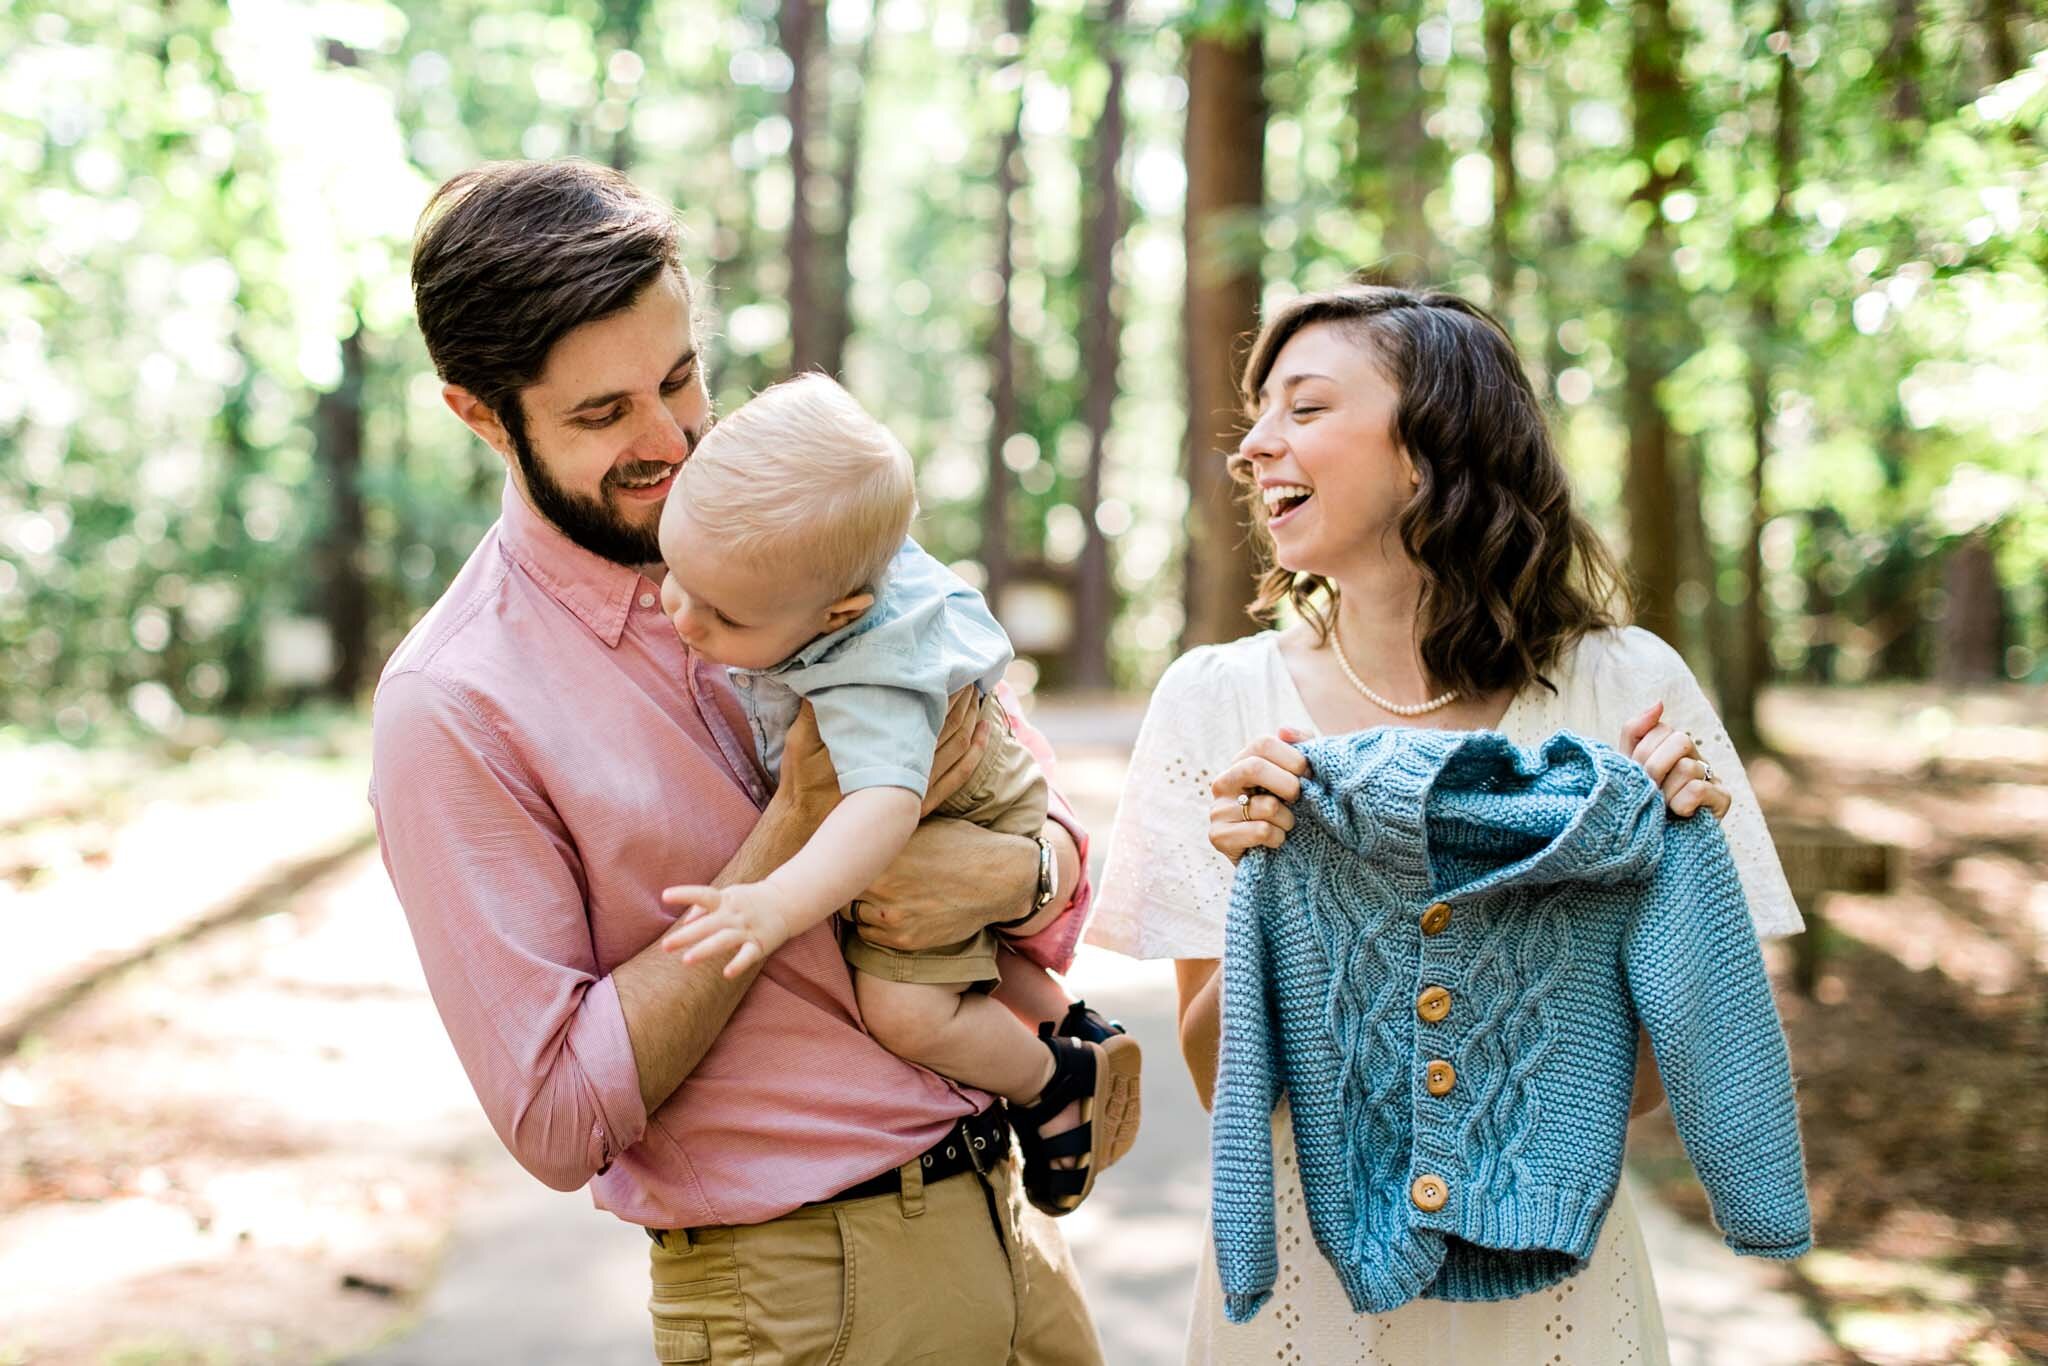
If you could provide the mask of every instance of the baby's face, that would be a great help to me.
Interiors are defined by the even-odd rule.
[[[777,665],[834,626],[834,600],[821,600],[799,572],[779,577],[717,550],[686,515],[664,517],[660,544],[668,571],[661,589],[663,607],[683,641],[698,653],[727,666],[762,669]]]

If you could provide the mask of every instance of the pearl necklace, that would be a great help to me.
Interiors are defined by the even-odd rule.
[[[1452,689],[1429,701],[1411,705],[1396,704],[1384,698],[1365,684],[1353,668],[1342,647],[1337,618],[1333,612],[1331,630],[1331,643],[1335,657],[1345,677],[1365,698],[1388,713],[1404,717],[1417,717],[1439,710],[1457,700],[1460,695],[1457,690]]]

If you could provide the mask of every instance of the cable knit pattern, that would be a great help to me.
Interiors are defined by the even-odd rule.
[[[1648,1030],[1679,1131],[1730,1246],[1743,1255],[1794,1257],[1810,1247],[1810,1223],[1788,1057],[1740,881],[1714,819],[1668,820],[1661,796],[1640,767],[1604,746],[1561,731],[1532,756],[1498,734],[1386,728],[1306,745],[1312,767],[1286,844],[1249,852],[1240,864],[1225,928],[1222,1053],[1212,1139],[1214,1229],[1226,1315],[1246,1322],[1272,1292],[1276,1271],[1270,1114],[1286,1092],[1309,1224],[1356,1310],[1381,1314],[1417,1297],[1493,1301],[1529,1293],[1571,1277],[1591,1254],[1620,1177],[1638,1021]],[[1449,921],[1426,934],[1422,916],[1440,902]],[[1434,989],[1449,993],[1442,1015],[1425,1008]]]

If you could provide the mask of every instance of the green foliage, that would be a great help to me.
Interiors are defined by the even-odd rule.
[[[368,581],[377,658],[433,599],[495,514],[501,471],[446,412],[410,320],[406,264],[412,219],[437,181],[484,158],[574,155],[617,161],[679,209],[725,408],[788,368],[789,79],[770,0],[585,0],[577,4],[70,0],[0,8],[0,623],[0,719],[74,735],[131,718],[166,729],[186,713],[275,707],[322,686],[320,548],[333,502],[312,415],[322,394],[361,385],[363,542],[350,553]],[[1603,523],[1619,488],[1622,268],[1655,215],[1667,225],[1678,304],[1663,321],[1681,353],[1661,397],[1698,471],[1716,591],[1738,597],[1750,459],[1748,364],[1762,346],[1773,363],[1767,559],[1781,665],[1848,675],[1926,661],[1945,545],[1989,536],[2008,590],[2010,672],[2048,673],[2048,465],[2047,69],[2040,18],[2013,21],[2023,69],[1995,82],[1980,18],[1932,8],[1900,49],[1888,0],[1814,7],[1796,40],[1773,37],[1775,2],[1708,0],[1678,8],[1667,55],[1689,117],[1638,146],[1629,121],[1629,5],[1539,0],[1518,9],[1516,289],[1496,305],[1557,401],[1561,434]],[[988,430],[996,216],[1014,220],[1021,412],[1007,443],[1014,556],[1060,569],[1080,554],[1086,449],[1078,335],[1091,307],[1080,230],[1089,142],[1107,83],[1099,5],[1043,0],[1021,45],[1003,46],[1000,7],[973,0],[839,0],[824,9],[831,127],[862,134],[856,203],[807,187],[828,223],[850,212],[848,381],[919,457],[928,542],[963,565],[977,554]],[[1115,261],[1125,340],[1101,524],[1115,533],[1116,657],[1132,682],[1153,674],[1173,648],[1185,489],[1179,479],[1183,46],[1189,35],[1254,34],[1268,52],[1267,211],[1228,227],[1232,252],[1259,261],[1271,293],[1321,286],[1425,243],[1431,278],[1485,299],[1492,202],[1481,7],[1472,0],[1373,6],[1337,0],[1137,6],[1122,34],[1132,219]],[[1789,60],[1805,109],[1789,227],[1772,227],[1771,92]],[[1021,102],[1020,192],[997,202],[994,155]],[[1411,95],[1358,84],[1366,56],[1414,69]],[[1766,281],[1782,325],[1774,341],[1755,335],[1751,300]],[[344,375],[340,340],[361,332],[362,374]],[[1395,139],[1408,108],[1419,143]],[[1679,177],[1647,204],[1652,175]]]

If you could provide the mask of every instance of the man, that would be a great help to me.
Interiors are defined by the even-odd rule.
[[[388,664],[375,700],[373,801],[384,855],[444,1022],[496,1132],[530,1173],[562,1191],[590,1184],[597,1204],[651,1231],[656,1352],[662,1361],[1096,1363],[1101,1356],[1069,1256],[1050,1223],[1024,1205],[999,1106],[886,1052],[863,1032],[831,925],[810,931],[737,980],[663,951],[666,885],[756,880],[797,850],[838,798],[829,760],[807,722],[791,731],[780,784],[769,792],[724,674],[681,644],[659,601],[656,532],[664,494],[711,420],[673,214],[616,173],[580,163],[500,163],[454,177],[432,197],[415,242],[413,277],[420,325],[450,408],[508,462],[501,519]],[[1068,965],[1086,909],[1081,833],[1060,803],[1036,840],[932,820],[857,907],[864,921],[904,948],[944,943],[996,923],[1018,951],[1054,970]],[[960,711],[938,747],[927,811],[959,785],[985,743]]]

